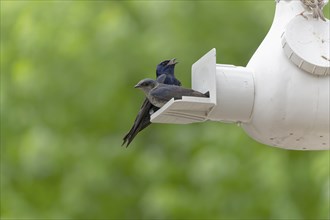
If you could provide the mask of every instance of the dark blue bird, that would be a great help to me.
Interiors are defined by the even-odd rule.
[[[177,63],[175,58],[174,58],[170,60],[166,60],[157,65],[156,71],[156,75],[157,81],[161,80],[165,80],[162,82],[158,82],[161,83],[172,85],[176,85],[181,86],[181,82],[175,78],[174,73],[174,68]],[[162,75],[165,74],[166,76],[166,78],[164,79],[160,79],[158,78]]]
[[[152,114],[159,109],[159,108],[151,104],[147,98],[146,98],[143,103],[138,114],[135,119],[134,123],[130,130],[125,136],[123,139],[123,145],[127,144],[126,145],[127,148],[129,145],[138,133],[151,124],[150,119],[150,115]],[[175,66],[177,63],[175,58],[174,58],[170,60],[166,60],[162,62],[157,65],[156,72],[157,82],[172,85],[176,85],[181,86],[181,82],[175,78],[174,71]]]

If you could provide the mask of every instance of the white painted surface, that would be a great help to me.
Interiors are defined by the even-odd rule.
[[[265,144],[288,149],[303,150],[329,150],[330,129],[329,114],[329,106],[330,80],[329,75],[325,76],[321,76],[313,75],[301,69],[287,57],[282,47],[281,37],[286,28],[288,23],[298,15],[303,9],[299,1],[281,1],[277,5],[274,21],[270,30],[266,37],[253,56],[247,66],[248,68],[253,69],[254,75],[256,93],[254,106],[251,121],[242,125],[245,131],[253,138]],[[324,21],[308,20],[308,22],[317,23]],[[305,59],[317,63],[311,57]],[[329,48],[323,48],[322,51],[329,50]],[[308,51],[312,54],[316,51]],[[318,50],[316,54],[320,54]]]
[[[317,20],[312,18],[312,15],[306,16],[308,20],[302,16],[296,16],[286,25],[285,30],[282,35],[282,45],[285,53],[288,58],[297,66],[301,69],[312,74],[324,76],[330,74],[330,52],[329,48],[330,30],[330,25],[329,21],[324,22],[324,21]]]
[[[185,97],[181,100],[171,100],[151,117],[151,122],[185,124],[210,120],[232,122],[241,122],[243,128],[251,137],[260,142],[269,145],[287,149],[302,150],[330,150],[330,87],[329,64],[327,60],[321,57],[329,58],[329,34],[329,21],[316,20],[310,17],[306,20],[299,14],[304,10],[300,1],[281,1],[277,4],[275,16],[271,29],[249,62],[247,68],[230,65],[216,64],[216,52],[214,48],[192,66],[192,88],[203,93],[210,91],[210,98]]]

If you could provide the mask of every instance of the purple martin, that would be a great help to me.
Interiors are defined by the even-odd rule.
[[[151,104],[147,98],[146,98],[143,103],[137,116],[136,117],[133,125],[129,131],[125,136],[123,139],[123,143],[122,145],[126,144],[126,148],[130,144],[137,134],[151,124],[150,119],[150,115],[159,109],[159,108]],[[179,87],[181,84],[181,82],[175,78],[174,73],[174,69],[177,62],[175,58],[172,59],[163,61],[157,65],[156,69],[156,73],[157,81],[161,83],[178,85]]]
[[[181,86],[181,82],[175,78],[174,73],[174,68],[177,63],[178,63],[175,58],[174,58],[170,60],[166,60],[157,65],[156,72],[156,77],[158,82],[166,84],[173,85]],[[166,78],[160,79],[158,78],[163,75],[164,73],[166,76]],[[162,81],[159,81],[160,80]]]
[[[149,101],[155,106],[160,108],[173,98],[176,99],[182,99],[182,96],[187,96],[202,97],[206,98],[209,97],[208,92],[204,94],[194,90],[174,85],[169,85],[157,82],[156,80],[150,79],[143,79],[134,87],[141,89],[145,94]]]

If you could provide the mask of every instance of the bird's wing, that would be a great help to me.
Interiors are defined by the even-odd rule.
[[[178,79],[174,78],[175,80],[175,84],[173,85],[176,85],[181,86],[182,84],[181,83]]]
[[[163,101],[168,101],[173,98],[176,99],[181,99],[183,95],[184,96],[190,96],[203,97],[207,97],[207,96],[199,92],[189,89],[177,86],[170,85],[160,84],[155,89],[151,90],[150,95],[153,96],[153,97]]]
[[[167,82],[169,83],[165,83],[171,85],[181,86],[181,82],[176,78],[175,78],[174,74],[168,74],[167,77]]]
[[[166,79],[166,74],[161,74],[161,75],[157,77],[156,81],[159,83],[164,83]]]
[[[181,82],[177,79],[176,79],[174,75],[165,73],[162,74],[157,77],[157,82],[160,83],[164,84],[173,85],[181,86]]]
[[[155,89],[151,90],[151,93],[150,93],[152,96],[161,100],[168,101],[173,98],[176,99],[182,99],[182,96],[186,96],[203,97],[209,97],[209,92],[207,92],[204,94],[195,90],[178,86],[171,85],[159,84]]]
[[[123,139],[123,143],[122,144],[123,146],[126,142],[127,143],[126,148],[131,143],[134,138],[138,133],[149,125],[151,124],[150,119],[150,115],[149,113],[152,108],[157,108],[150,103],[148,99],[145,99],[141,107],[137,116],[136,117],[133,125],[129,131],[125,136]]]
[[[175,90],[173,86],[163,84],[158,86],[154,89],[150,91],[150,96],[154,97],[156,99],[163,101],[168,101],[176,96],[176,92],[173,90]]]
[[[149,118],[150,120],[150,115],[149,113],[153,105],[151,104],[147,98],[146,98],[143,103],[136,118],[134,122],[133,128],[136,129],[141,123],[145,118]]]

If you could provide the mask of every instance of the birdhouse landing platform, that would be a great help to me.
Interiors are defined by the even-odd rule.
[[[207,120],[207,116],[209,111],[213,108],[215,104],[210,102],[210,98],[206,98],[194,97],[183,96],[181,100],[176,100],[172,99],[167,103],[160,109],[151,116],[151,121],[154,123],[162,123],[183,124],[187,124],[195,122],[203,122]]]
[[[203,122],[207,120],[230,122],[247,122],[251,116],[254,99],[254,83],[252,71],[249,71],[247,68],[221,64],[216,64],[216,50],[212,49],[200,59],[192,66],[192,89],[204,93],[209,92],[210,96],[209,98],[192,97],[183,96],[181,100],[171,100],[151,116],[151,122],[156,123],[188,124],[198,122]]]

